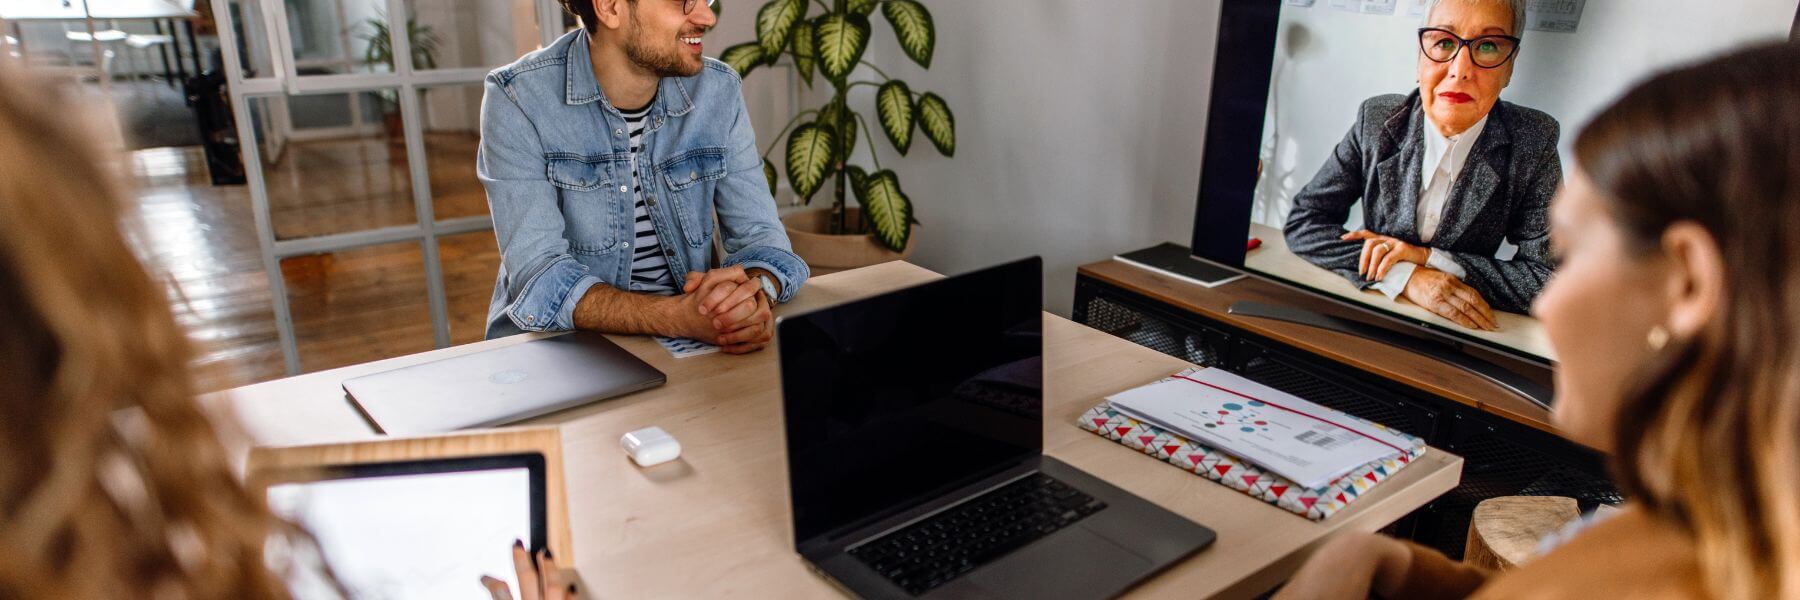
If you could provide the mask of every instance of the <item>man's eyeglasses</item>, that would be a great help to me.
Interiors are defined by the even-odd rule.
[[[699,4],[701,0],[682,0],[683,2],[684,14],[691,14],[693,11]],[[718,0],[705,0],[705,4],[710,8],[716,8]]]
[[[1490,35],[1464,39],[1449,31],[1436,28],[1420,28],[1418,32],[1421,49],[1425,57],[1435,62],[1443,63],[1453,61],[1464,48],[1469,49],[1471,61],[1478,67],[1491,69],[1502,66],[1516,55],[1520,44],[1520,38],[1506,35]]]

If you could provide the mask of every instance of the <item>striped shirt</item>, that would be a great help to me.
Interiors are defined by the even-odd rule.
[[[646,118],[655,99],[642,108],[632,111],[620,110],[627,124],[630,148],[630,170],[632,174],[635,223],[634,228],[633,255],[630,291],[662,295],[673,295],[677,291],[655,227],[648,210],[639,179],[639,153],[641,148]]]

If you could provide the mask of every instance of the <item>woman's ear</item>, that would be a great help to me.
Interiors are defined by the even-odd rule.
[[[1725,302],[1726,287],[1724,259],[1716,240],[1703,226],[1690,221],[1682,221],[1672,225],[1663,233],[1661,246],[1668,269],[1668,280],[1666,289],[1669,311],[1667,326],[1676,339],[1690,339],[1697,335],[1712,321]]]

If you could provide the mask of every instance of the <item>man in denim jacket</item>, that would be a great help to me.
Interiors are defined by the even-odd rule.
[[[486,77],[477,173],[487,192],[502,260],[488,315],[487,338],[529,331],[587,330],[690,338],[719,345],[729,353],[751,352],[765,346],[772,336],[771,304],[789,300],[810,274],[779,223],[735,70],[702,54],[701,36],[717,22],[708,0],[561,0],[567,10],[581,17],[584,26]],[[725,256],[720,267],[710,269],[716,215]]]

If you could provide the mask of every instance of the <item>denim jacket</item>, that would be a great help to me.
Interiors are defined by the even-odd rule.
[[[578,29],[486,76],[476,174],[486,190],[502,260],[488,314],[486,336],[492,338],[528,331],[572,330],[574,306],[594,284],[629,290],[635,223],[629,145],[625,120],[600,89],[590,63],[587,31]],[[677,288],[685,284],[687,272],[710,269],[716,215],[725,257],[721,265],[765,269],[779,281],[781,303],[791,298],[810,274],[807,266],[792,250],[769,191],[737,73],[722,63],[707,57],[698,76],[662,79],[646,123],[638,162],[643,195]]]

